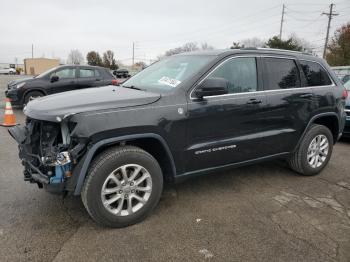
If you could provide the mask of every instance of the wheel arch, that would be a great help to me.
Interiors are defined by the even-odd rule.
[[[22,103],[26,102],[25,101],[25,97],[26,97],[28,93],[33,92],[39,92],[43,94],[45,97],[47,94],[47,93],[44,89],[38,88],[32,88],[27,90],[23,93],[22,98]]]
[[[332,133],[333,137],[333,144],[335,144],[338,139],[339,129],[340,131],[339,122],[339,116],[334,112],[330,112],[328,113],[323,113],[316,115],[312,117],[305,129],[296,146],[294,150],[295,151],[298,147],[312,124],[316,124],[323,125],[330,129]]]
[[[81,166],[75,175],[77,176],[77,180],[74,191],[74,195],[78,195],[81,193],[84,182],[87,175],[88,169],[93,158],[106,149],[113,146],[117,144],[124,145],[124,144],[137,146],[151,154],[157,160],[161,167],[163,173],[164,179],[169,180],[173,180],[176,174],[176,169],[174,160],[171,152],[167,143],[164,138],[157,134],[151,133],[144,134],[136,134],[110,138],[99,141],[92,145],[89,149],[86,154],[81,160],[83,162]],[[162,150],[160,152],[156,150]]]

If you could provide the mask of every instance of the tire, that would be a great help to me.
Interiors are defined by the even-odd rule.
[[[291,169],[302,175],[306,176],[310,176],[315,175],[320,173],[330,160],[332,152],[333,146],[333,136],[331,132],[326,126],[313,124],[309,129],[296,150],[292,155],[289,160],[289,165]],[[328,143],[328,148],[323,150],[321,149],[326,147],[326,143]],[[322,141],[326,141],[325,143],[321,145]],[[318,140],[320,142],[318,145]],[[325,152],[327,152],[325,157]],[[313,146],[310,144],[313,143]],[[315,155],[315,159],[313,158]]]
[[[81,195],[82,201],[86,209],[90,215],[98,224],[106,226],[119,228],[128,226],[142,221],[149,215],[159,202],[163,187],[163,177],[161,169],[158,163],[154,157],[145,151],[137,147],[131,146],[124,146],[120,147],[113,147],[104,151],[94,159],[89,169],[87,177],[84,183]],[[139,173],[134,180],[128,180],[124,179],[121,171],[124,166],[129,179],[131,179],[136,169],[130,170],[133,166],[139,166],[143,168]],[[148,177],[142,181],[147,186],[141,187],[136,186],[138,180],[142,180],[143,176]],[[146,192],[138,191],[137,188],[148,188],[150,184],[151,192]],[[128,208],[129,200],[136,205],[129,212]],[[118,188],[117,192],[109,194],[101,194],[108,190],[113,191]],[[103,204],[118,197],[119,199],[109,205]],[[135,190],[133,194],[131,181],[134,181]],[[115,179],[111,179],[112,176],[117,179],[121,184],[114,183]],[[136,199],[135,195],[143,199],[144,203]],[[115,187],[107,188],[111,183]],[[122,210],[120,211],[120,205]]]
[[[23,105],[26,105],[32,98],[36,98],[44,96],[44,94],[42,92],[38,91],[32,91],[28,92],[25,96],[24,100]]]

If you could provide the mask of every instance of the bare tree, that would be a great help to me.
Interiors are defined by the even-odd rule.
[[[241,42],[241,44],[245,47],[253,47],[260,48],[265,46],[265,41],[259,38],[255,37],[251,38],[243,39]]]
[[[293,33],[290,35],[290,39],[291,37],[295,42],[296,43],[300,46],[302,47],[302,51],[305,51],[312,52],[313,48],[314,49],[311,43],[305,39],[303,38],[298,37],[295,33]]]
[[[201,44],[201,50],[213,50],[214,48],[214,47],[205,42]]]
[[[82,53],[77,49],[72,49],[74,50],[71,50],[68,56],[67,61],[68,64],[81,64],[85,61],[84,60]]]
[[[171,49],[165,52],[165,56],[169,56],[181,53],[194,51],[201,50],[210,50],[214,49],[214,47],[209,45],[205,42],[201,44],[201,47],[198,46],[196,42],[188,42],[181,46],[176,48]],[[160,60],[162,57],[163,56],[158,56],[158,60]]]
[[[114,52],[110,50],[107,50],[107,51],[103,53],[103,64],[104,66],[113,70],[119,69],[118,68],[118,66],[114,57]]]

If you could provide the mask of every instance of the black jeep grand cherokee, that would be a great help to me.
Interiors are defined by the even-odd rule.
[[[34,182],[50,191],[68,192],[81,196],[86,209],[95,221],[111,227],[122,227],[142,221],[157,204],[161,195],[164,180],[179,180],[189,176],[276,158],[285,158],[289,163],[291,168],[302,175],[313,175],[319,173],[327,164],[331,156],[333,146],[343,131],[345,119],[344,106],[347,93],[342,85],[323,60],[310,55],[294,52],[271,50],[243,49],[241,50],[215,51],[177,55],[165,59],[150,66],[118,87],[110,86],[68,92],[36,99],[28,103],[24,111],[27,117],[26,125],[10,128],[10,133],[19,144],[20,154],[24,167],[24,176],[26,181]]]

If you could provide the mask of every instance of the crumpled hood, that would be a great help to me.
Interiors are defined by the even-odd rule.
[[[125,88],[118,86],[104,86],[106,87],[91,88],[66,92],[35,99],[29,102],[24,109],[24,113],[29,117],[35,119],[48,121],[59,122],[67,116],[74,114],[98,110],[120,108],[134,106],[138,106],[152,103],[156,101],[160,98],[160,94],[152,93],[133,89]]]

